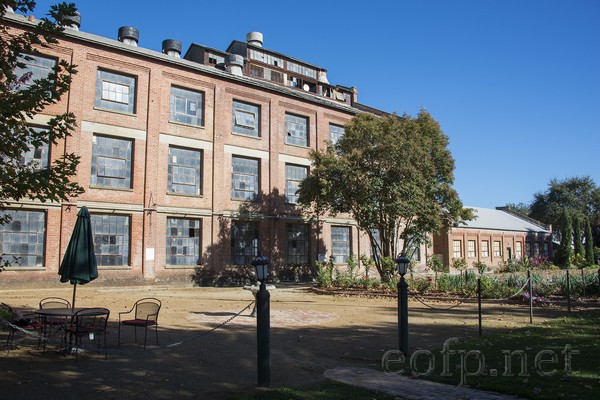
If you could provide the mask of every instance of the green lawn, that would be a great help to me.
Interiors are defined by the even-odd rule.
[[[414,356],[416,369],[410,372],[414,375],[424,374],[420,378],[457,385],[462,384],[475,388],[494,391],[534,399],[600,399],[600,312],[581,312],[576,316],[560,318],[536,323],[528,327],[514,330],[505,334],[492,335],[471,339],[458,343],[449,343],[445,352],[440,349],[429,353],[423,352]],[[432,368],[431,359],[435,362]]]
[[[328,381],[321,384],[295,388],[285,388],[262,390],[258,390],[253,394],[232,398],[229,400],[350,400],[393,400],[398,398],[387,395],[335,382]]]

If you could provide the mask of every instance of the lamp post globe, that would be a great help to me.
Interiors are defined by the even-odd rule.
[[[266,280],[268,276],[268,265],[270,264],[270,260],[265,256],[258,254],[251,263],[252,266],[254,266],[257,279],[262,285]]]
[[[397,265],[398,271],[402,278],[405,275],[408,269],[410,262],[409,258],[403,253],[397,257],[395,261]]]

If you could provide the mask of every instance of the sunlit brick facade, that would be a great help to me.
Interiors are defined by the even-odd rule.
[[[3,237],[15,239],[12,248],[6,238],[3,249],[27,262],[13,264],[0,275],[2,282],[58,282],[57,272],[80,207],[87,206],[91,213],[101,280],[114,283],[155,282],[175,280],[191,281],[192,275],[209,284],[220,283],[210,277],[239,279],[257,251],[270,258],[277,277],[289,280],[306,279],[314,269],[316,259],[332,256],[342,266],[349,256],[371,255],[368,238],[349,217],[341,216],[312,219],[301,213],[295,203],[296,184],[310,171],[309,151],[325,148],[327,141],[334,140],[358,111],[380,112],[357,103],[355,88],[330,85],[322,68],[264,49],[253,33],[247,42],[235,42],[224,52],[192,44],[184,58],[179,57],[180,45],[169,40],[163,53],[136,46],[135,29],[126,28],[118,41],[68,28],[58,44],[39,50],[45,58],[66,60],[78,66],[69,92],[60,103],[33,117],[31,125],[43,127],[51,115],[68,111],[75,113],[78,128],[74,135],[48,149],[52,160],[69,151],[81,156],[76,180],[86,192],[64,203],[43,203],[25,200],[11,205],[8,209],[21,212],[3,230]],[[33,22],[20,15],[7,13],[3,22],[17,32],[31,27]],[[38,236],[26,235],[25,226],[37,230]]]

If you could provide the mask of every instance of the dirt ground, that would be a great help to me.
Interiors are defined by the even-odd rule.
[[[110,399],[133,398],[157,399],[188,398],[225,399],[236,394],[253,392],[256,382],[256,319],[250,316],[252,293],[241,288],[171,287],[154,286],[133,287],[102,287],[92,283],[77,288],[76,306],[102,306],[111,310],[108,339],[108,360],[101,354],[90,351],[81,352],[77,361],[74,356],[57,355],[57,343],[50,342],[45,353],[35,348],[36,339],[22,334],[17,335],[18,349],[0,353],[0,399]],[[312,293],[307,286],[278,285],[271,292],[271,325],[272,387],[297,386],[324,380],[324,370],[341,366],[378,367],[385,351],[397,348],[397,301],[395,297],[378,298],[320,295]],[[477,302],[463,303],[420,301],[412,299],[409,304],[409,338],[411,351],[419,349],[437,350],[447,338],[478,336]],[[144,351],[140,344],[134,344],[133,329],[123,331],[121,348],[117,349],[117,329],[118,313],[127,310],[138,298],[157,297],[164,303],[159,316],[159,346],[150,335],[148,349]],[[487,335],[527,325],[529,321],[529,310],[526,306],[483,302],[483,333]],[[51,295],[72,299],[72,286],[57,289],[24,289],[0,291],[0,301],[22,309],[35,309],[40,299]],[[566,313],[565,309],[549,308],[535,308],[534,322]],[[0,340],[6,340],[6,332],[0,332]]]

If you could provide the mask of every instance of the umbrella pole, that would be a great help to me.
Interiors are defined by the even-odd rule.
[[[75,306],[76,290],[77,284],[74,284],[73,287],[73,293],[72,304],[72,308],[75,308]]]

